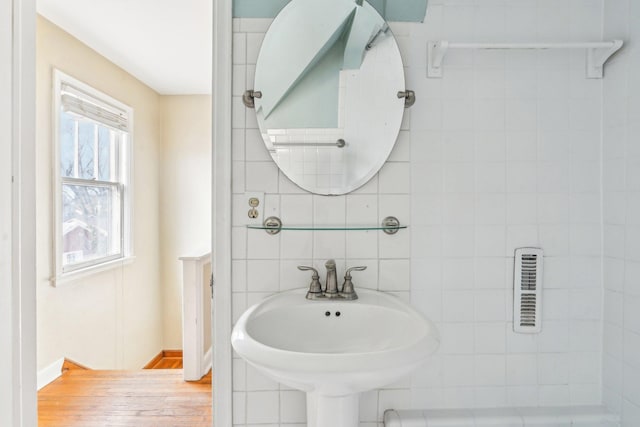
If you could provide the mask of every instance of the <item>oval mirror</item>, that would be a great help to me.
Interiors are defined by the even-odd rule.
[[[404,99],[397,93],[405,90],[403,66],[397,43],[386,22],[366,0],[293,0],[276,17],[265,36],[257,60],[255,76],[255,90],[262,93],[254,98],[258,123],[266,146],[277,165],[289,179],[302,188],[316,194],[335,195],[349,193],[368,182],[383,165],[393,148],[400,128],[404,109]]]

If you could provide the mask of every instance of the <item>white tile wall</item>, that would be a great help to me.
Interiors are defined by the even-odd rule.
[[[602,274],[600,196],[600,114],[602,81],[584,79],[584,55],[564,52],[450,52],[444,62],[444,79],[426,79],[426,41],[446,38],[457,41],[580,40],[601,38],[602,0],[528,0],[518,1],[430,0],[425,24],[391,23],[405,60],[407,87],[416,91],[418,101],[407,112],[396,148],[378,176],[351,195],[336,197],[311,196],[293,184],[272,164],[260,142],[252,112],[240,107],[241,84],[234,84],[233,193],[240,196],[246,191],[265,192],[286,223],[359,224],[380,221],[385,215],[394,215],[411,228],[392,237],[378,232],[282,232],[277,236],[233,226],[233,311],[235,319],[249,305],[274,291],[307,285],[308,278],[295,270],[297,264],[313,264],[321,269],[326,258],[335,257],[341,270],[347,265],[368,265],[368,269],[353,278],[356,285],[394,292],[408,300],[437,323],[442,335],[441,349],[408,381],[361,396],[361,426],[373,426],[381,422],[384,409],[600,404]],[[234,425],[258,424],[295,425],[304,423],[304,394],[269,381],[237,359],[234,363]],[[543,331],[540,335],[514,334],[511,326],[513,248],[531,245],[545,248],[545,287]],[[234,80],[251,88],[255,60],[268,20],[241,19],[235,21],[234,50]],[[603,185],[618,189],[631,173],[608,173],[605,165]],[[615,292],[623,291],[625,278],[613,261],[605,264],[605,274],[617,278]],[[605,377],[626,362],[612,355],[605,366]],[[620,301],[606,299],[605,312],[615,310]],[[640,410],[628,409],[630,416],[640,417]],[[640,200],[631,209],[640,213]],[[270,271],[268,281],[259,271]]]
[[[250,305],[274,292],[308,285],[308,274],[299,272],[295,266],[302,264],[313,264],[322,272],[325,259],[335,258],[341,271],[347,266],[365,265],[369,268],[353,277],[356,285],[393,292],[408,299],[411,273],[409,232],[391,238],[376,232],[284,232],[277,236],[270,236],[261,231],[247,230],[243,227],[243,193],[250,191],[264,192],[269,212],[276,213],[288,224],[377,224],[385,215],[394,215],[404,223],[410,223],[410,136],[408,131],[402,131],[398,143],[383,173],[359,190],[347,196],[335,197],[313,196],[301,190],[289,181],[274,165],[264,146],[251,113],[239,108],[234,111],[233,128],[234,192],[235,206],[232,241],[233,275],[233,314],[235,319]],[[271,381],[239,359],[234,359],[234,425],[304,425],[306,417],[304,394]],[[240,19],[235,21],[234,81],[239,82],[233,92],[236,106],[246,81],[251,86],[253,68],[262,36],[268,25],[267,20]],[[376,425],[387,405],[400,401],[410,403],[408,383],[394,385],[403,388],[380,394],[376,391],[363,395],[361,405],[363,425]]]
[[[605,290],[604,313],[603,399],[608,406],[622,415],[622,424],[627,427],[640,425],[640,374],[638,362],[640,358],[640,319],[638,311],[640,283],[638,273],[639,259],[637,226],[640,216],[640,177],[637,173],[640,155],[640,52],[635,44],[640,40],[640,4],[631,0],[606,0],[604,11],[604,36],[624,39],[627,46],[607,67],[607,74],[604,79],[603,144],[603,192],[604,244],[604,286]]]
[[[600,365],[601,274],[599,133],[600,129],[601,81],[584,79],[583,56],[550,52],[489,52],[455,51],[445,57],[443,80],[428,80],[421,62],[407,68],[408,83],[423,95],[411,110],[412,196],[412,265],[427,266],[412,269],[412,290],[415,295],[427,276],[430,295],[442,297],[440,301],[427,301],[421,294],[412,301],[426,312],[436,312],[444,341],[439,352],[443,375],[441,382],[415,385],[413,403],[425,401],[416,407],[457,407],[593,403],[600,403]],[[446,1],[430,2],[425,25],[408,25],[412,42],[445,38],[457,41],[596,39],[600,38],[601,1],[547,2],[458,2]],[[543,332],[537,336],[516,335],[510,330],[513,248],[527,245],[544,247],[546,263]],[[583,365],[571,376],[571,362],[579,357]],[[593,276],[583,281],[580,269],[587,264]]]

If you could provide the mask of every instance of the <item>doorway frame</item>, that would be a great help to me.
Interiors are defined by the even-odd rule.
[[[0,209],[0,345],[5,353],[5,365],[0,372],[0,425],[13,427],[32,426],[37,424],[36,363],[36,338],[35,191],[35,0],[13,0],[0,3],[0,94],[0,155],[0,198],[2,205]]]
[[[232,160],[231,150],[232,108],[232,40],[233,36],[232,15],[232,0],[213,0],[213,20],[212,113],[212,240],[211,244],[212,254],[213,303],[212,307],[213,377],[213,415],[216,427],[232,427],[232,355],[230,339],[232,326],[231,257],[231,195]]]
[[[0,198],[3,204],[0,219],[0,280],[4,283],[0,288],[0,345],[7,350],[9,364],[0,371],[0,424],[15,427],[31,427],[37,424],[36,356],[35,197],[35,35],[36,10],[35,0],[12,0],[0,4],[0,93],[12,95],[0,98],[0,140],[11,142],[0,144]],[[230,343],[231,325],[231,146],[232,0],[213,0],[213,32],[212,113],[212,184],[212,269],[214,278],[212,322],[215,370],[212,376],[212,405],[217,427],[232,427],[232,355]]]

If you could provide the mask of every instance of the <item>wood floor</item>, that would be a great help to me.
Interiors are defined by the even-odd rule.
[[[148,364],[144,366],[144,369],[183,369],[183,350],[163,350],[152,360]]]
[[[163,427],[212,427],[211,400],[211,378],[210,374],[198,382],[184,382],[181,369],[148,369],[139,371],[114,371],[70,370],[38,392],[39,415],[38,419],[39,427]]]

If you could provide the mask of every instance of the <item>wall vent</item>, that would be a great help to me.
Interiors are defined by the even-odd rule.
[[[526,333],[537,333],[541,331],[542,276],[543,270],[543,251],[539,248],[517,248],[515,252],[514,275],[514,315],[513,324],[515,332]]]

